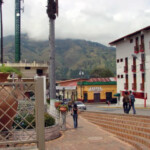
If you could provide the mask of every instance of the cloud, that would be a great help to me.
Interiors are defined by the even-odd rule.
[[[150,25],[150,8],[149,10],[150,0],[110,0],[88,0],[84,1],[78,0],[59,0],[59,17],[55,20],[56,28],[56,38],[70,38],[90,40],[99,42],[106,45],[110,42],[127,34],[133,32],[142,28]],[[38,40],[44,40],[48,39],[49,33],[49,20],[46,11],[47,0],[26,0],[21,4],[25,6],[25,11],[22,15],[21,22],[21,29],[22,33],[27,33],[29,37]],[[15,4],[15,0],[5,0],[5,3],[3,5],[4,32],[4,35],[14,34],[14,22],[15,24],[14,16],[15,12],[14,10]]]

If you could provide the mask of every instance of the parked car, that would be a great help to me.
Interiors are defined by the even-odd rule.
[[[80,101],[75,101],[75,104],[77,104],[78,109],[85,110],[86,110],[86,107],[84,103]]]

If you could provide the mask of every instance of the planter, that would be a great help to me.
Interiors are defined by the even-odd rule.
[[[62,103],[60,102],[55,102],[55,107],[58,108],[58,106]]]
[[[62,112],[66,112],[67,110],[68,109],[64,106],[61,106],[59,110]]]
[[[8,77],[10,73],[6,73],[0,72],[0,82],[6,82]]]
[[[12,93],[11,92],[12,88],[11,89],[8,85],[7,88],[6,86],[4,90],[3,88],[0,92],[0,130],[4,131],[5,130],[11,129],[13,122],[14,117],[15,117],[18,105],[18,101],[14,98],[17,97],[16,91],[13,92],[15,93]],[[8,93],[11,93],[11,94],[9,95]],[[7,89],[7,92],[6,91]]]

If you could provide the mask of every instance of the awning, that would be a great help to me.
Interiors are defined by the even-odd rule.
[[[116,93],[115,95],[114,93],[114,96],[119,97],[120,95],[120,93]]]

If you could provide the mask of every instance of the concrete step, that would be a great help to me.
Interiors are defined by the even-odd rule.
[[[128,120],[132,120],[144,123],[146,123],[150,124],[150,117],[146,116],[146,118],[144,115],[142,119],[142,116],[136,115],[130,115],[122,114],[118,115],[120,114],[115,114],[101,113],[95,113],[87,112],[83,112],[82,115],[95,116],[100,116],[98,117],[104,116],[108,118],[122,119],[127,121]]]
[[[90,115],[86,114],[88,115],[84,114],[83,115],[83,116],[88,117],[96,118],[100,120],[103,119],[110,121],[119,122],[123,123],[124,124],[131,124],[132,121],[132,125],[136,125],[137,127],[137,122],[140,127],[145,127],[150,128],[150,119],[149,122],[147,122],[145,123],[138,120],[132,119],[126,119],[122,117],[122,118],[117,117],[113,116],[114,117],[109,117],[104,115],[100,116]]]
[[[103,113],[93,113],[85,112],[80,115],[82,116],[91,122],[95,124],[116,135],[117,135],[117,137],[127,142],[132,145],[138,150],[146,150],[150,149],[150,117],[144,116],[145,117],[134,115],[119,115]]]
[[[133,140],[133,144],[142,145],[140,146],[143,150],[148,149],[150,148],[150,140],[148,139],[146,139],[142,137],[134,135],[132,133],[130,134],[129,132],[125,132],[121,131],[121,129],[116,127],[115,129],[113,126],[107,124],[107,125],[97,123],[91,122],[93,123],[99,126],[100,126],[106,130],[116,135],[120,138],[120,137],[125,139],[129,139],[131,144]],[[142,148],[145,147],[145,149]]]
[[[97,122],[101,121],[99,122],[104,122],[109,124],[110,123],[114,125],[115,126],[119,126],[129,129],[143,132],[148,133],[150,133],[150,129],[149,125],[147,128],[147,125],[139,123],[140,122],[135,122],[131,121],[133,122],[128,121],[118,120],[103,118],[92,117],[88,116],[82,116],[88,120],[89,120]]]

